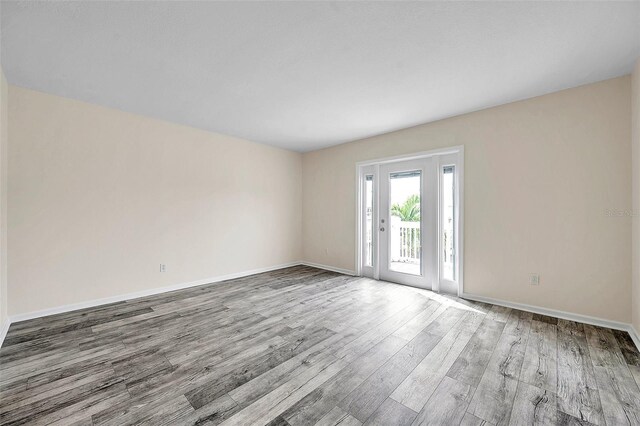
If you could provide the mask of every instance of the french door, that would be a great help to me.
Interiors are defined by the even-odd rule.
[[[461,292],[460,237],[460,200],[461,152],[443,152],[405,160],[399,159],[383,161],[359,166],[359,263],[359,271],[361,275],[392,282],[456,294]]]

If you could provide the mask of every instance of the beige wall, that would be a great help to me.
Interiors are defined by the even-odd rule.
[[[636,330],[640,331],[640,59],[637,60],[632,76],[632,150],[633,175],[632,184],[633,223],[632,242],[632,319],[633,325]]]
[[[455,145],[465,145],[465,291],[473,294],[626,322],[631,321],[631,217],[631,143],[631,78],[627,76],[301,155],[295,153],[20,88],[9,86],[9,126],[0,114],[1,134],[10,127],[9,162],[9,260],[0,275],[9,272],[10,315],[14,315],[285,263],[301,259],[344,269],[355,268],[355,162]],[[5,135],[0,152],[0,183],[6,186],[6,144]],[[634,291],[634,324],[638,327],[640,292]],[[541,286],[526,284],[530,272],[541,274]],[[6,220],[6,191],[2,191],[0,220]],[[607,208],[622,212],[618,218],[605,215]],[[6,83],[3,78],[2,103],[6,108]],[[160,262],[167,264],[167,273],[158,272]],[[636,114],[634,143],[638,143]],[[6,241],[0,248],[6,256]]]
[[[502,106],[309,153],[303,154],[303,256],[307,261],[353,270],[355,266],[355,162],[457,145],[465,145],[465,292],[472,294],[625,322],[631,321],[631,218],[624,213],[631,209],[630,78],[627,76]],[[533,272],[541,274],[540,286],[528,286],[528,275]],[[616,209],[623,212],[622,217],[607,217],[605,209]]]
[[[7,82],[1,68],[0,69],[0,332],[8,320],[8,314],[7,297],[8,293],[7,284],[7,169],[8,159],[7,155],[8,141],[8,87]]]
[[[9,275],[10,315],[19,314],[281,264],[301,260],[301,154],[16,87],[9,86],[9,118],[10,128],[9,161]],[[159,273],[159,263],[167,264],[167,273]]]

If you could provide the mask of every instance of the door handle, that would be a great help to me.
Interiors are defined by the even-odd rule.
[[[386,228],[382,227],[381,226],[380,231],[385,231],[385,229]]]

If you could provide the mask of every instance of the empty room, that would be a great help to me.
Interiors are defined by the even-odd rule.
[[[0,1],[0,425],[258,425],[279,426],[542,425],[640,425],[640,1],[156,1]]]

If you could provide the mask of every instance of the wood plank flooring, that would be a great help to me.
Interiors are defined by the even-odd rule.
[[[300,266],[119,303],[12,324],[0,353],[0,425],[275,425],[281,426],[320,425],[640,425],[640,355],[626,333],[437,294],[422,290]]]

